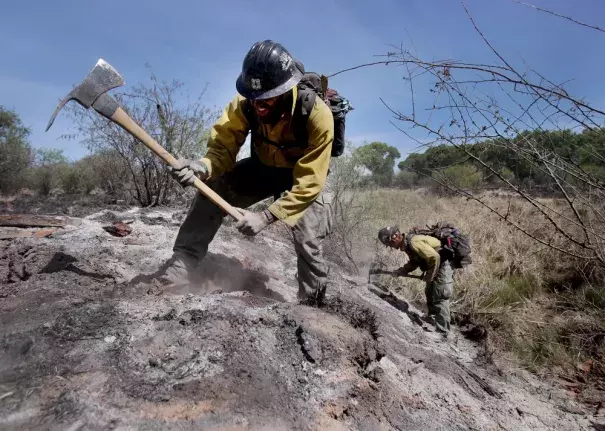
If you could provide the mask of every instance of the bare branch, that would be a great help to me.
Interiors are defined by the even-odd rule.
[[[571,17],[549,10],[541,8],[532,4],[526,3],[519,0],[510,0],[519,4],[532,8],[540,12],[542,12],[564,19],[568,20],[572,22],[581,26],[585,27],[605,33],[605,30],[597,26],[585,23]]]

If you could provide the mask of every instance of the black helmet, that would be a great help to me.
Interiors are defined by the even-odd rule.
[[[391,238],[395,233],[399,232],[399,227],[396,225],[388,227],[386,227],[381,229],[378,233],[378,238],[382,244],[389,246]]]
[[[295,64],[302,73],[305,74],[305,68],[303,63],[298,59],[294,59]]]
[[[242,71],[237,80],[236,85],[237,91],[244,97],[251,100],[272,98],[285,93],[294,87],[301,79],[303,74],[296,65],[294,59],[286,49],[280,44],[270,40],[254,43],[243,62]]]

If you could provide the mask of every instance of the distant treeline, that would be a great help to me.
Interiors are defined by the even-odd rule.
[[[504,179],[525,189],[552,191],[556,189],[556,177],[569,184],[581,187],[587,177],[602,185],[605,181],[605,128],[575,133],[569,130],[559,131],[526,131],[509,140],[497,139],[471,144],[458,148],[451,145],[442,145],[434,146],[421,153],[412,153],[404,160],[398,163],[400,171],[395,177],[392,185],[402,187],[419,187],[427,185],[427,179],[435,178],[445,180],[463,188],[497,187],[502,184]]]

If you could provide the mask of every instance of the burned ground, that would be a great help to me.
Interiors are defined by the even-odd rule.
[[[200,271],[200,284],[150,293],[143,281],[169,257],[181,214],[166,210],[125,210],[121,213],[107,211],[84,218],[78,227],[47,238],[21,238],[0,242],[0,429],[108,429],[121,428],[154,429],[509,429],[586,429],[595,419],[568,398],[564,391],[501,363],[483,364],[478,346],[456,334],[446,343],[427,337],[426,326],[413,318],[421,314],[407,302],[334,268],[328,299],[320,309],[296,304],[295,257],[288,238],[275,226],[252,240],[241,237],[230,225],[221,228]],[[105,224],[123,220],[132,221],[133,234],[115,238],[101,228]]]

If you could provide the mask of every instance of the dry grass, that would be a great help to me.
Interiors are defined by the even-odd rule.
[[[605,320],[602,316],[605,309],[605,283],[595,270],[537,243],[499,219],[488,210],[477,203],[458,197],[440,198],[403,190],[380,190],[371,194],[374,204],[368,221],[349,234],[356,245],[354,255],[362,276],[366,276],[371,261],[381,262],[392,270],[405,263],[405,254],[395,250],[387,249],[376,241],[377,230],[381,227],[398,224],[403,231],[413,226],[422,226],[444,220],[453,222],[471,237],[473,252],[473,265],[455,273],[455,296],[453,300],[453,313],[489,328],[490,349],[520,362],[533,371],[572,373],[578,371],[578,366],[591,359],[590,375],[605,377]],[[523,201],[505,196],[489,196],[490,205],[508,208],[515,219],[529,221],[532,231],[539,232],[549,228],[544,219],[536,217],[535,210]],[[398,292],[409,300],[424,303],[423,283],[415,280],[373,275],[373,279]]]

